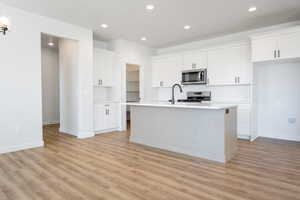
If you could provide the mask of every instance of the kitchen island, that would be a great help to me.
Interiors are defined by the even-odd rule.
[[[130,142],[137,143],[157,148],[206,159],[225,163],[231,159],[235,154],[237,150],[237,105],[232,105],[195,103],[191,104],[181,103],[177,104],[146,102],[140,103],[127,103],[131,108],[131,129]]]

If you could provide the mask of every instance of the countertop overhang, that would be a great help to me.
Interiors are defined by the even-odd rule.
[[[207,103],[178,103],[174,104],[161,102],[137,102],[135,103],[125,103],[125,105],[133,106],[156,107],[173,108],[177,108],[194,109],[198,109],[215,110],[220,110],[238,107],[238,105],[230,104],[225,104]]]

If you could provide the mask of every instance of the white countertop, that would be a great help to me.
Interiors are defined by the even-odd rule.
[[[120,101],[116,100],[94,100],[94,105],[100,104],[113,103],[120,103]]]
[[[178,103],[174,104],[163,102],[141,102],[137,103],[126,103],[126,105],[135,106],[142,106],[153,107],[157,107],[176,108],[183,108],[198,109],[202,109],[219,110],[231,108],[238,107],[238,105],[230,104],[225,104],[207,103]]]

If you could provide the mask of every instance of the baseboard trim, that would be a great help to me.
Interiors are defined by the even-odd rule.
[[[250,140],[250,136],[248,135],[238,135],[238,139],[246,140]]]
[[[250,138],[252,139],[249,141],[254,142],[259,136],[258,135]]]
[[[42,139],[42,141],[30,143],[26,143],[21,145],[12,146],[2,147],[0,149],[0,154],[8,153],[13,152],[24,150],[36,148],[42,147],[44,146],[44,142]]]
[[[95,136],[95,133],[93,132],[88,131],[86,132],[79,132],[77,138],[79,139],[83,139],[90,138]]]
[[[280,140],[287,141],[296,142],[300,142],[300,140],[299,139],[289,138],[280,137],[278,136],[279,137],[274,136],[276,137],[269,136],[259,135],[258,137],[271,139]]]
[[[46,121],[48,122],[43,122],[43,125],[53,125],[58,124],[61,122],[59,121]]]
[[[77,137],[78,136],[78,132],[77,131],[64,128],[60,127],[59,130],[60,133],[71,135]]]
[[[101,134],[113,132],[118,131],[123,131],[119,128],[116,128],[112,129],[108,129],[99,131],[95,131],[96,136],[97,134]]]
[[[93,137],[95,136],[95,133],[92,131],[78,131],[62,128],[60,128],[59,131],[61,133],[71,135],[77,137],[79,139],[83,139]]]

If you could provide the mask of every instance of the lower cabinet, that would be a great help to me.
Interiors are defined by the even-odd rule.
[[[241,139],[245,139],[250,140],[251,138],[251,105],[249,104],[240,104],[238,108],[238,115],[237,119],[238,129],[238,138]]]
[[[118,128],[118,107],[119,107],[117,103],[107,103],[105,104],[99,104],[95,105],[94,122],[94,128],[96,132],[103,132]]]

